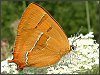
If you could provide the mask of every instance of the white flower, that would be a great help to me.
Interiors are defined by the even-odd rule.
[[[93,32],[90,32],[83,37],[85,38],[93,38],[94,37]]]
[[[95,60],[94,64],[99,64],[99,59],[100,58],[96,59]]]
[[[6,61],[2,61],[1,64],[1,72],[4,72],[9,73],[10,71],[9,67],[8,66],[8,62]]]
[[[14,74],[18,74],[18,71],[15,69],[17,69],[17,65],[14,63],[7,63],[9,62],[7,61],[12,59],[12,56],[10,57],[5,60],[1,62],[1,73],[5,73]]]
[[[92,69],[92,66],[87,64],[87,65],[82,66],[86,69]]]

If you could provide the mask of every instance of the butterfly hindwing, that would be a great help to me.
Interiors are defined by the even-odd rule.
[[[69,44],[68,39],[65,34],[61,27],[59,25],[50,15],[47,11],[39,6],[39,5],[31,3],[24,12],[23,14],[20,22],[18,28],[15,46],[14,51],[14,56],[13,60],[9,61],[12,62],[14,62],[18,64],[19,68],[23,69],[23,68],[28,66],[43,67],[53,64],[54,64],[59,61],[62,56],[68,53],[69,53],[70,49],[70,45]]]

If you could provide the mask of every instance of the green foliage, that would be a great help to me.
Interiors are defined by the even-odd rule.
[[[19,74],[46,74],[47,72],[47,67],[45,68],[40,68],[30,67],[26,67],[28,68],[23,69],[25,70],[19,71]]]
[[[78,74],[99,74],[99,66],[98,65],[94,65],[93,64],[92,69],[86,69],[81,72],[78,72]]]
[[[24,10],[21,5],[23,4],[19,2],[6,1],[2,1],[1,6],[2,6],[1,9],[1,22],[2,26],[0,27],[2,27],[1,32],[1,38],[4,39],[2,38],[8,39],[9,43],[12,44],[14,43],[14,38],[15,38],[13,34],[13,30],[11,28],[11,23],[16,20],[20,18],[22,13]]]
[[[39,4],[43,7],[57,20],[64,30],[67,36],[70,37],[72,35],[77,33],[81,27],[82,25],[83,27],[81,31],[81,33],[85,34],[88,33],[88,28],[87,21],[86,10],[85,1],[74,1],[76,2],[66,1],[39,1],[35,0],[37,1],[33,1]],[[25,9],[28,5],[31,2],[27,1],[2,1],[1,14],[2,12],[1,17],[2,28],[1,31],[2,33],[1,34],[2,38],[7,38],[10,44],[13,44],[15,39],[15,36],[13,34],[13,30],[11,28],[11,23],[16,20],[21,18],[21,16]],[[94,33],[96,41],[97,40],[98,42],[98,38],[99,34],[98,36],[99,31],[97,30],[99,30],[98,25],[99,18],[98,3],[96,1],[91,2],[93,1],[87,3],[89,3],[89,11],[90,21],[91,29]]]

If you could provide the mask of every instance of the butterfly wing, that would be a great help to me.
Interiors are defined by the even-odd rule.
[[[19,68],[25,68],[23,67],[27,66],[44,67],[49,65],[54,64],[59,61],[62,56],[68,53],[69,53],[70,49],[70,45],[69,44],[68,39],[62,29],[54,19],[49,15],[47,11],[39,6],[39,5],[31,3],[25,11],[26,12],[24,12],[19,25],[18,28],[15,46],[14,51],[14,56],[13,60],[9,61],[10,62],[14,62],[18,64]]]

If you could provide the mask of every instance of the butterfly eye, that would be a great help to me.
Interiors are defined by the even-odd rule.
[[[76,46],[72,45],[71,44],[71,49],[74,50],[76,49]]]

